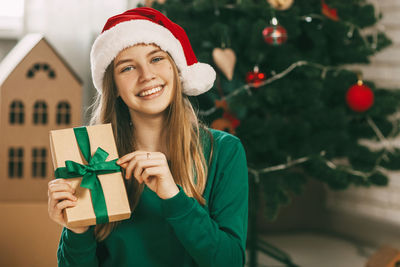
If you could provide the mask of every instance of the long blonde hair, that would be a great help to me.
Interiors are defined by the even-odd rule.
[[[174,89],[172,102],[168,108],[167,123],[166,123],[168,158],[170,162],[170,169],[176,184],[180,185],[188,196],[193,197],[201,204],[205,206],[205,200],[202,195],[204,191],[207,179],[207,164],[205,161],[200,135],[200,129],[205,127],[200,124],[189,100],[182,92],[182,87],[177,68],[172,58],[168,54],[168,59],[172,64],[174,71]],[[114,64],[112,61],[105,72],[103,83],[103,90],[102,94],[98,94],[94,103],[92,117],[90,123],[92,125],[102,123],[111,123],[112,125],[118,151],[120,156],[133,152],[135,149],[134,138],[135,126],[131,121],[129,109],[120,97],[118,97],[118,91],[114,79]],[[132,211],[136,207],[144,187],[133,178],[125,181]],[[102,241],[110,234],[112,230],[117,224],[115,221],[107,224],[97,225],[95,229],[95,233],[97,241]]]

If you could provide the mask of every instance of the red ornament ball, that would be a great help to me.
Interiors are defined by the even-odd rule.
[[[258,87],[260,86],[262,82],[266,79],[266,75],[264,73],[260,72],[259,71],[258,67],[255,67],[253,71],[248,72],[246,75],[246,82],[257,88]]]
[[[374,95],[371,89],[360,82],[350,87],[346,94],[346,101],[348,105],[353,111],[358,112],[363,112],[367,110],[373,105],[374,101]]]
[[[271,26],[266,26],[262,32],[265,42],[268,44],[277,46],[282,44],[286,42],[288,37],[286,29],[282,26],[278,25],[275,25]]]

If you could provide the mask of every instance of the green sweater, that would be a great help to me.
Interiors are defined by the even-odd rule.
[[[207,204],[204,208],[194,198],[188,197],[181,188],[179,193],[170,199],[162,200],[150,188],[145,187],[139,202],[130,219],[122,221],[112,233],[103,242],[96,242],[93,232],[93,227],[83,234],[76,234],[65,228],[62,232],[58,250],[58,266],[83,266],[87,267],[98,266],[116,267],[125,266],[141,267],[180,266],[209,266],[228,267],[243,266],[245,262],[245,246],[247,231],[248,209],[248,177],[245,153],[242,145],[238,138],[224,132],[210,129],[213,136],[213,150],[212,159],[209,167],[206,188],[203,195]],[[205,151],[209,150],[206,145]]]

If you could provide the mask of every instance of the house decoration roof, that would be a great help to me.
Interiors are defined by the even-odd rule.
[[[0,87],[3,83],[19,64],[32,50],[41,40],[44,40],[48,45],[64,64],[71,73],[80,84],[82,84],[82,82],[78,75],[77,75],[69,65],[58,52],[54,49],[50,43],[48,43],[42,34],[34,33],[30,33],[32,34],[28,34],[18,42],[16,46],[12,49],[0,63]]]

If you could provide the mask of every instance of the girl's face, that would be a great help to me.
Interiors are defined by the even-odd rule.
[[[158,46],[152,45],[145,45],[139,44],[125,49],[118,54],[114,61],[114,79],[118,90],[118,94],[129,108],[132,118],[136,116],[151,115],[164,115],[167,108],[171,102],[175,85],[174,72],[172,64],[168,58],[167,53],[161,50]]]

